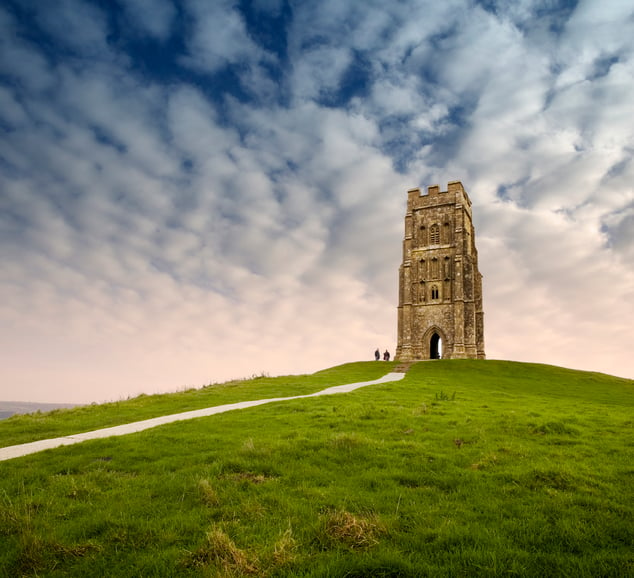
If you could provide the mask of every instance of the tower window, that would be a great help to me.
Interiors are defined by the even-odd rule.
[[[435,224],[431,226],[430,231],[430,244],[439,244],[440,242],[440,228],[438,224]]]
[[[439,299],[439,291],[437,286],[432,286],[431,291],[431,298],[432,300],[436,300]]]

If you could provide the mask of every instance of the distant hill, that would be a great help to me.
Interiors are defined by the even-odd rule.
[[[16,414],[24,414],[33,413],[38,411],[43,412],[48,412],[57,409],[72,408],[77,406],[77,404],[36,403],[32,402],[12,402],[0,401],[0,420],[5,419]]]

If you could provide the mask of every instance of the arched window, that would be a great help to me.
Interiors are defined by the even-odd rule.
[[[430,231],[430,244],[439,244],[440,242],[440,228],[438,224],[435,224],[431,226]]]
[[[438,287],[434,285],[431,289],[431,298],[432,300],[436,300],[439,299],[439,292]]]

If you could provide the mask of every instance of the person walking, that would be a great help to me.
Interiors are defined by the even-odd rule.
[[[380,360],[380,352],[378,348],[377,348],[375,352],[375,359],[376,361]]]
[[[384,361],[389,361],[390,359],[390,354],[388,350],[387,349],[384,353],[383,357]]]

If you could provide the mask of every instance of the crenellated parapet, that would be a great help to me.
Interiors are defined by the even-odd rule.
[[[408,190],[407,214],[412,214],[415,210],[434,206],[453,205],[457,204],[463,206],[471,217],[471,202],[467,193],[460,181],[452,181],[448,183],[447,191],[441,191],[439,185],[428,186],[425,194],[421,193],[420,188],[413,188]]]

